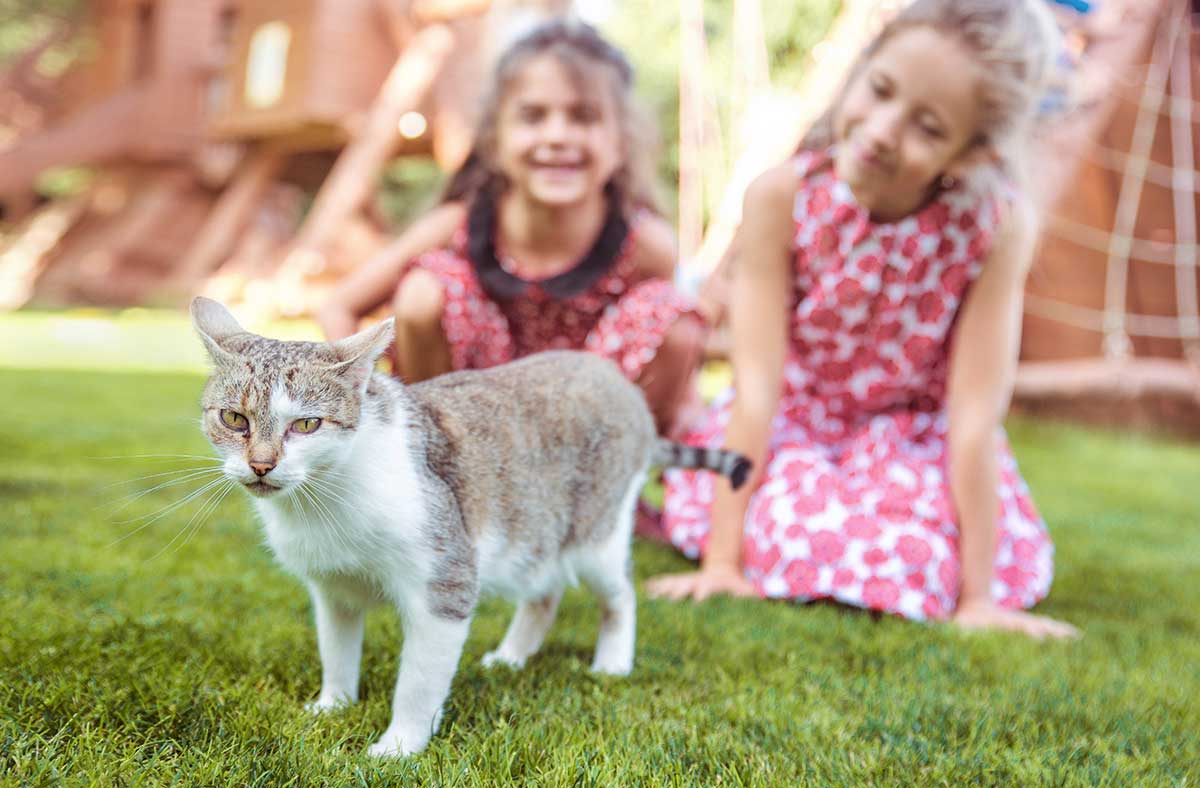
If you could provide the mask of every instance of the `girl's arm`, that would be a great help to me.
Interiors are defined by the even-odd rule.
[[[317,321],[330,341],[346,337],[356,332],[359,320],[392,298],[398,285],[402,269],[410,260],[427,251],[447,245],[465,220],[465,206],[459,203],[448,203],[438,206],[415,221],[387,247],[354,271],[342,281],[316,315]]]
[[[991,591],[997,526],[999,477],[996,436],[1009,406],[1018,359],[1024,282],[1034,251],[1036,221],[1030,204],[1017,201],[1003,223],[979,280],[971,287],[961,309],[952,344],[948,389],[950,487],[960,523],[961,586],[955,620],[966,628],[1014,629],[1038,638],[1049,636],[1062,637],[1078,634],[1070,625],[1020,611],[1004,610],[992,600]]]
[[[752,182],[744,200],[743,247],[734,273],[731,303],[732,353],[736,394],[724,446],[744,453],[755,464],[750,482],[735,492],[724,479],[718,479],[707,552],[698,572],[659,578],[651,582],[648,588],[653,595],[679,599],[689,597],[701,600],[715,593],[754,594],[754,587],[744,579],[741,563],[742,530],[749,501],[761,480],[767,451],[770,425],[778,407],[788,336],[788,312],[793,290],[791,250],[792,222],[791,207],[798,184],[795,170],[788,164],[772,169]]]
[[[676,235],[670,224],[661,217],[648,211],[644,211],[637,217],[635,263],[639,278],[673,280],[678,258],[678,247]]]

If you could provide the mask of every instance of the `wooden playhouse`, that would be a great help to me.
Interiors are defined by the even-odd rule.
[[[303,312],[320,290],[296,286],[309,279],[327,279],[379,249],[389,230],[371,204],[382,168],[396,156],[431,156],[448,168],[465,156],[490,36],[517,6],[535,6],[540,13],[561,10],[565,3],[473,0],[90,0],[82,29],[95,40],[96,57],[67,73],[56,87],[72,99],[36,132],[17,136],[0,154],[0,202],[29,206],[38,175],[56,166],[88,166],[96,173],[91,186],[76,197],[43,206],[7,227],[0,241],[0,309],[28,302],[109,304],[178,303],[219,273],[230,298],[248,298],[247,287],[266,310]],[[279,295],[280,283],[292,285],[290,295]]]

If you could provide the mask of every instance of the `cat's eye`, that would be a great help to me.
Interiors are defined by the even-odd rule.
[[[219,414],[222,422],[225,426],[231,429],[244,432],[248,430],[248,420],[244,415],[230,410],[222,409]]]
[[[322,421],[320,418],[302,418],[294,421],[291,426],[292,431],[302,434],[309,434],[317,430]]]

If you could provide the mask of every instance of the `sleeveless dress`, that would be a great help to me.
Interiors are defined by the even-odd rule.
[[[894,223],[874,223],[833,170],[828,154],[805,152],[794,160],[803,180],[794,202],[794,292],[780,406],[772,423],[764,479],[750,501],[744,525],[743,562],[746,575],[762,596],[806,601],[823,598],[919,620],[946,618],[955,610],[960,574],[958,531],[948,480],[946,392],[952,329],[959,306],[983,267],[999,217],[995,203],[985,204],[962,188],[944,192],[916,214]],[[1006,608],[1028,608],[1047,595],[1052,575],[1053,547],[1001,430],[997,435],[1000,504],[992,594]],[[663,523],[666,538],[686,555],[698,559],[706,550],[714,488],[711,474],[674,470],[667,472]],[[720,445],[729,416],[732,391],[724,392],[701,424],[682,440],[699,445]]]
[[[635,220],[614,264],[584,291],[563,300],[548,294],[538,283],[547,279],[524,275],[515,261],[502,259],[504,268],[527,283],[523,294],[500,302],[489,297],[478,279],[468,255],[466,228],[459,230],[450,246],[420,255],[406,266],[401,277],[417,268],[435,275],[444,288],[445,300],[441,323],[450,347],[452,365],[455,370],[488,368],[537,352],[554,349],[588,350],[616,362],[628,379],[635,380],[645,365],[655,356],[668,330],[683,314],[695,314],[695,305],[668,281],[641,277],[633,262],[637,241]]]

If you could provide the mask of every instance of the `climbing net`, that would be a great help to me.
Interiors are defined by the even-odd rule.
[[[1179,339],[1187,360],[1200,365],[1200,311],[1197,294],[1197,263],[1196,192],[1200,179],[1194,160],[1193,119],[1199,106],[1192,96],[1192,45],[1193,23],[1189,0],[1174,0],[1158,22],[1148,66],[1125,73],[1111,72],[1105,75],[1112,89],[1138,96],[1136,118],[1128,151],[1121,151],[1094,141],[1080,154],[1121,179],[1111,231],[1074,221],[1050,211],[1043,231],[1046,235],[1101,254],[1106,258],[1104,297],[1102,308],[1084,306],[1040,295],[1026,294],[1026,313],[1103,334],[1103,357],[1120,361],[1133,355],[1131,336]],[[1133,313],[1128,308],[1131,260],[1174,266],[1175,316]],[[1135,228],[1147,183],[1171,190],[1175,238],[1171,242],[1135,237]],[[1165,116],[1170,135],[1172,162],[1168,165],[1151,159],[1153,143]]]

